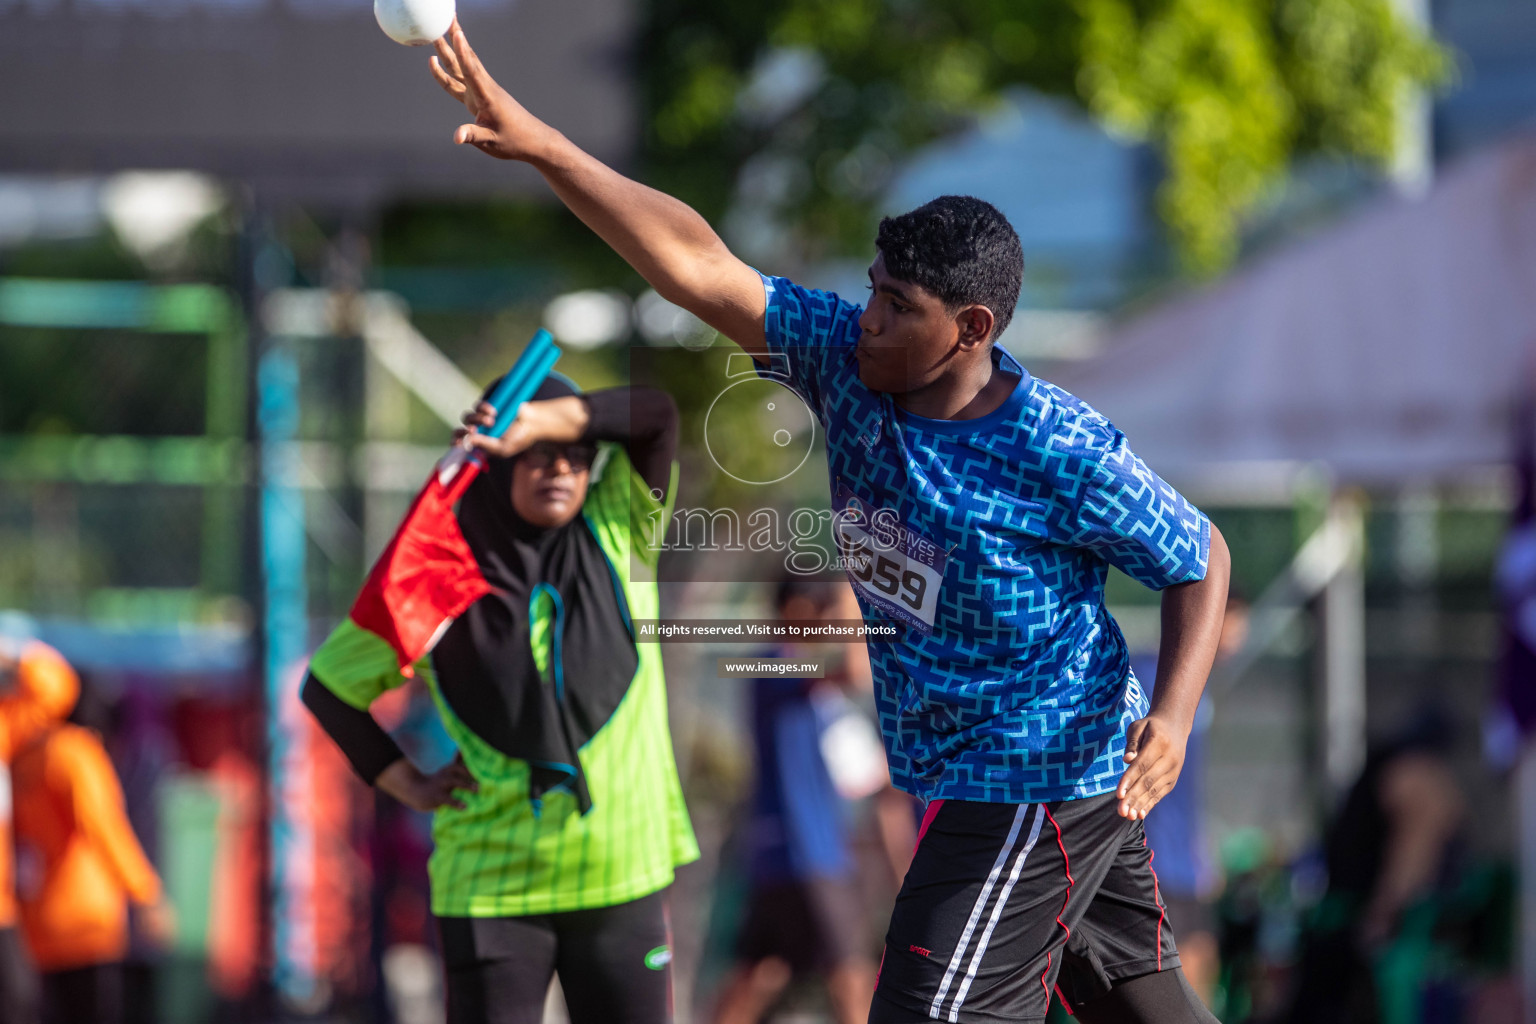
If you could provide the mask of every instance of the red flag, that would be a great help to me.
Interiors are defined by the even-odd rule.
[[[429,651],[443,628],[472,604],[491,590],[462,534],[453,508],[484,465],[481,456],[465,457],[461,448],[446,455],[415,499],[404,520],[371,571],[348,616],[357,626],[382,638],[393,649],[403,675],[411,676],[413,663]]]
[[[428,652],[449,623],[490,590],[456,520],[454,506],[485,465],[483,455],[455,447],[440,461],[368,577],[348,616],[357,627],[382,639],[393,650],[403,676],[413,675],[412,665]],[[507,374],[498,380],[484,398],[497,412],[496,422],[484,434],[498,438],[509,428],[524,401],[531,399],[561,354],[549,332],[541,328]]]

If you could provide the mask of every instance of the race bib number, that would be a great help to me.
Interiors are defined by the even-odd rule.
[[[889,616],[931,635],[947,559],[946,552],[926,537],[906,527],[893,510],[878,508],[858,497],[840,481],[834,497],[833,532],[847,573],[866,599]]]

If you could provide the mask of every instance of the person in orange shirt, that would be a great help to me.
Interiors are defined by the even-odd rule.
[[[15,753],[68,713],[78,697],[77,675],[57,651],[41,643],[0,636],[0,1021],[18,1024],[34,1024],[38,1018],[37,980],[18,931],[18,914],[15,892],[11,834],[12,793],[7,767]]]
[[[101,738],[92,731],[74,724],[57,724],[17,751],[12,764],[15,828],[22,875],[18,889],[22,929],[33,958],[42,973],[44,1002],[48,1020],[60,1024],[111,1024],[122,1019],[122,962],[128,949],[128,902],[144,909],[142,920],[151,938],[164,942],[172,928],[171,913],[163,901],[160,881],[128,823],[121,786]]]

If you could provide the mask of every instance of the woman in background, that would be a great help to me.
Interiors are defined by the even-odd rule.
[[[363,778],[411,808],[434,811],[431,896],[442,939],[450,1024],[538,1024],[552,976],[559,974],[573,1024],[659,1024],[671,1018],[670,947],[664,896],[675,866],[698,857],[672,752],[659,645],[635,643],[631,621],[659,615],[654,567],[675,481],[676,409],[667,394],[623,387],[584,396],[551,377],[500,440],[475,433],[495,415],[484,402],[468,416],[465,443],[483,449],[489,461],[456,510],[462,532],[492,590],[452,623],[416,672],[427,682],[459,758],[431,774],[412,764],[366,710],[382,692],[403,682],[392,648],[347,620],[314,655],[303,699]]]

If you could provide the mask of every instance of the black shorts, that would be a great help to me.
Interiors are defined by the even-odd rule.
[[[1044,1020],[1054,990],[1069,1008],[1105,994],[1121,981],[1177,967],[1179,960],[1141,822],[1119,817],[1114,793],[1088,799],[1023,805],[936,801],[925,816],[915,856],[896,901],[887,935],[871,1023],[932,1019],[967,1024]]]
[[[753,885],[746,915],[736,946],[737,958],[751,964],[774,956],[786,961],[796,973],[827,973],[839,965],[869,957],[864,911],[854,883],[848,879],[810,878]]]
[[[485,918],[440,917],[449,1024],[540,1024],[550,979],[558,973],[572,1024],[664,1024],[671,1019],[671,948],[664,893],[659,892],[631,902],[603,908],[519,917]]]

